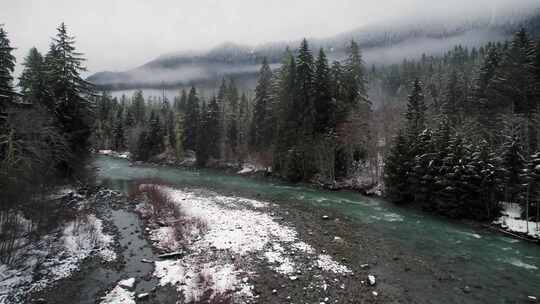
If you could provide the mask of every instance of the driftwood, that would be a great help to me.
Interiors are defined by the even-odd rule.
[[[499,232],[503,233],[522,240],[534,243],[540,244],[539,240],[521,235],[517,233],[514,233],[510,231],[503,229],[499,227],[495,227],[490,225],[483,225],[486,227],[490,229],[495,230]]]
[[[174,252],[162,254],[157,256],[159,258],[164,259],[168,259],[173,258],[184,255],[184,252],[182,251],[176,251],[178,252]]]

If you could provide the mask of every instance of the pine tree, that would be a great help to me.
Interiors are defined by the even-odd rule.
[[[208,151],[209,155],[215,159],[219,159],[221,157],[220,152],[219,141],[221,134],[220,124],[221,118],[221,114],[219,106],[216,97],[213,97],[207,107],[206,119],[204,129],[205,127],[205,141],[207,141]]]
[[[231,152],[233,156],[236,155],[238,143],[238,118],[239,104],[238,106],[239,95],[238,90],[235,83],[233,79],[231,79],[227,90],[228,102],[228,110],[226,114],[226,127],[227,125],[226,134],[226,138],[227,150]]]
[[[524,141],[524,146],[529,154],[536,152],[538,148],[538,139],[537,141],[538,128],[537,124],[533,121],[534,114],[538,112],[538,104],[536,96],[537,87],[539,87],[536,81],[533,59],[534,47],[526,31],[522,29],[514,35],[512,42],[507,50],[494,78],[491,88],[494,90],[495,102],[493,106],[499,109],[505,109],[511,113],[522,115],[527,118],[526,124],[527,134],[520,139]]]
[[[174,109],[177,113],[181,112],[185,112],[186,108],[187,100],[187,93],[185,89],[182,89],[179,98],[177,95],[174,99]]]
[[[175,144],[175,155],[177,160],[181,160],[182,159],[184,155],[183,138],[184,128],[183,130],[184,124],[184,113],[180,112],[176,114],[175,125],[174,134],[176,146]]]
[[[316,116],[316,130],[318,133],[322,133],[335,130],[335,103],[332,97],[330,73],[326,56],[323,49],[321,48],[317,59],[315,63],[314,90],[314,101],[317,115]]]
[[[458,125],[462,122],[461,115],[464,109],[464,103],[465,99],[464,90],[464,86],[459,79],[458,73],[455,70],[450,73],[450,75],[446,89],[446,95],[444,100],[442,112],[448,117],[452,126]]]
[[[451,138],[449,145],[447,148],[446,157],[442,160],[442,164],[436,179],[436,184],[440,189],[437,194],[436,203],[436,210],[441,213],[453,217],[461,217],[465,209],[464,205],[470,199],[468,185],[469,181],[468,158],[471,154],[463,138],[460,134],[455,133]]]
[[[410,190],[414,197],[414,202],[424,205],[431,203],[433,198],[435,189],[433,186],[433,181],[437,173],[434,165],[436,161],[436,155],[434,147],[433,135],[430,129],[425,129],[414,143],[415,146],[411,149],[415,154],[408,180],[410,184]],[[409,150],[411,147],[409,143]]]
[[[292,109],[293,102],[296,88],[296,61],[289,49],[287,49],[283,61],[282,66],[278,69],[274,84],[273,98],[276,104],[274,114],[276,118],[274,129],[273,169],[278,172],[283,176],[289,176],[288,172],[290,168],[287,164],[295,164],[290,160],[292,155],[290,148],[296,143],[296,131],[298,127],[297,122],[297,117]]]
[[[183,143],[184,149],[189,150],[195,150],[197,145],[198,137],[199,118],[207,114],[202,115],[199,110],[199,100],[195,87],[192,87],[189,93],[187,101],[185,118],[184,125]]]
[[[520,141],[517,136],[512,136],[507,138],[507,140],[503,146],[503,150],[501,154],[502,180],[504,183],[504,199],[508,202],[522,202],[523,190],[523,178],[522,174],[526,161],[523,155],[522,149],[519,143]]]
[[[146,105],[142,90],[136,90],[132,98],[132,102],[131,106],[132,110],[131,112],[133,116],[135,123],[139,124],[144,122],[145,120],[146,122]]]
[[[315,126],[316,112],[313,95],[314,91],[314,60],[306,39],[305,38],[302,42],[298,51],[296,70],[296,87],[297,87],[292,109],[296,114],[298,118],[299,133],[307,143],[313,135],[313,131]]]
[[[343,86],[344,92],[344,102],[350,107],[354,107],[363,102],[368,102],[365,73],[362,57],[358,44],[353,40],[347,50],[348,55],[344,64]]]
[[[493,142],[497,128],[496,125],[496,119],[494,119],[498,110],[493,103],[494,98],[493,94],[492,83],[495,76],[501,60],[501,55],[499,51],[496,47],[490,47],[478,74],[473,90],[471,103],[475,103],[472,105],[473,113],[478,117],[478,121],[484,127],[480,130],[489,142]]]
[[[272,72],[265,57],[262,64],[259,74],[257,85],[255,89],[255,95],[253,113],[253,118],[250,133],[250,146],[256,150],[262,149],[268,146],[269,140],[266,136],[268,130],[266,125],[267,117],[271,114],[267,112],[269,100],[270,101]]]
[[[227,142],[227,136],[229,125],[229,121],[227,116],[229,109],[229,89],[225,78],[222,78],[221,84],[218,90],[217,101],[219,106],[220,114],[220,134],[219,141],[220,151],[225,154],[227,147],[226,148]]]
[[[250,121],[249,108],[249,104],[248,99],[245,93],[242,93],[240,100],[238,116],[237,124],[238,126],[238,145],[242,147],[248,143],[248,138],[249,128],[251,125]]]
[[[34,104],[38,104],[46,102],[47,91],[45,84],[44,58],[43,57],[36,48],[31,48],[23,63],[24,69],[19,78],[19,86],[25,101]],[[45,106],[50,109],[54,109],[54,105],[46,104]]]
[[[471,165],[474,167],[477,183],[474,190],[478,197],[478,203],[470,213],[475,215],[475,218],[483,220],[493,220],[498,214],[498,204],[496,204],[496,194],[501,189],[497,189],[501,183],[499,175],[500,171],[498,165],[500,161],[498,157],[490,150],[490,146],[486,140],[483,140],[476,145],[473,152]]]
[[[91,123],[94,105],[89,97],[93,94],[93,86],[82,78],[80,74],[87,70],[83,65],[84,59],[81,53],[77,52],[74,45],[75,41],[73,37],[68,35],[66,27],[63,22],[57,29],[57,34],[51,45],[50,50],[45,59],[45,64],[47,71],[47,84],[51,92],[54,101],[57,118],[60,128],[67,138],[72,154],[79,157],[87,155],[89,144],[88,140],[91,133]],[[64,162],[64,169],[66,174],[72,174],[75,167],[79,165],[77,160],[70,162]]]
[[[385,192],[386,196],[393,202],[400,203],[410,201],[412,196],[409,180],[409,175],[411,174],[412,162],[412,158],[410,154],[409,144],[406,135],[400,131],[390,152],[385,161],[385,176],[384,174]]]
[[[199,121],[200,127],[196,143],[196,149],[195,147],[196,157],[196,161],[197,165],[202,167],[206,166],[211,154],[209,144],[210,142],[207,138],[209,134],[209,127],[208,129],[210,119],[208,110],[205,102],[203,102],[201,108]]]
[[[114,150],[118,151],[122,151],[125,147],[125,137],[124,133],[123,116],[123,108],[120,108],[117,112],[116,118],[114,122],[113,137],[113,142]]]
[[[5,112],[8,106],[13,100],[15,93],[12,82],[13,82],[12,74],[14,70],[15,66],[15,58],[13,54],[14,48],[10,46],[10,41],[7,36],[7,33],[1,25],[0,27],[0,127],[4,128],[1,125],[6,116]]]
[[[529,197],[528,201],[536,206],[535,211],[535,221],[538,223],[536,228],[538,231],[540,227],[539,222],[540,224],[540,153],[536,153],[530,156],[529,161],[527,164],[527,175],[529,191]]]
[[[164,133],[163,126],[160,119],[159,115],[153,110],[150,115],[149,122],[148,140],[149,148],[149,156],[152,157],[158,155],[164,151],[164,140],[163,142]]]
[[[406,117],[406,125],[407,135],[412,144],[415,138],[426,128],[426,117],[425,119],[426,106],[424,102],[424,96],[421,81],[417,79],[414,82],[412,91],[408,98],[407,110]]]
[[[292,96],[287,115],[289,122],[287,127],[292,133],[290,149],[288,159],[288,163],[294,167],[286,169],[292,174],[288,174],[290,180],[309,180],[316,172],[315,152],[313,149],[315,137],[316,117],[317,114],[314,102],[314,60],[306,39],[304,39],[301,44],[296,58],[295,75],[294,83],[295,87],[291,90]],[[295,176],[299,172],[301,176]]]

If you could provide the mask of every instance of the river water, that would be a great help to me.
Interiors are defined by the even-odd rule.
[[[460,222],[456,223],[427,214],[417,210],[397,207],[381,199],[365,197],[353,192],[333,192],[314,189],[306,185],[293,185],[272,180],[263,180],[232,175],[212,170],[193,170],[148,166],[130,166],[129,161],[105,156],[97,156],[93,164],[99,169],[97,177],[108,186],[125,192],[134,180],[144,178],[157,178],[182,187],[206,188],[220,193],[254,197],[284,205],[292,201],[304,203],[313,208],[329,208],[361,223],[369,224],[384,241],[396,244],[400,249],[430,260],[435,260],[442,269],[451,269],[453,274],[466,282],[472,282],[480,288],[474,290],[475,298],[490,303],[521,303],[526,301],[528,295],[540,296],[540,246],[481,229]]]

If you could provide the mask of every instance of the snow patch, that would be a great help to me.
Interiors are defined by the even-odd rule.
[[[125,159],[129,159],[131,156],[130,152],[119,152],[111,150],[98,150],[98,154],[103,155],[111,156],[113,157]]]
[[[103,228],[103,222],[91,214],[81,216],[77,219],[66,223],[60,231],[60,235],[53,234],[42,236],[40,240],[22,248],[17,254],[20,260],[15,265],[10,267],[6,265],[0,264],[0,304],[7,303],[8,297],[16,303],[22,302],[29,291],[39,291],[56,281],[69,276],[78,269],[81,261],[93,254],[97,254],[100,258],[106,261],[114,261],[117,257],[113,248],[114,241],[112,236],[104,233]]]
[[[100,304],[135,304],[135,292],[129,290],[122,286],[123,281],[124,283],[128,280],[124,280],[119,282],[113,289],[102,298]],[[127,279],[130,280],[132,279]]]
[[[250,174],[258,172],[267,170],[267,171],[269,170],[264,167],[259,165],[257,165],[250,163],[244,163],[241,170],[238,171],[237,174]]]
[[[194,260],[195,256],[191,255],[175,261],[159,261],[155,263],[155,269],[154,274],[160,281],[160,285],[172,285],[177,287],[178,291],[182,293],[186,302],[189,303],[201,300],[203,296],[209,296],[211,299],[220,294],[224,294],[235,290],[236,286],[239,286],[239,291],[237,291],[236,296],[252,297],[251,291],[253,287],[243,282],[238,279],[238,272],[232,264],[223,264],[219,265],[214,262],[199,264]]]
[[[132,289],[134,286],[135,282],[135,278],[131,278],[123,280],[122,280],[118,282],[118,286],[122,287],[123,288]]]
[[[344,274],[353,272],[349,269],[349,268],[344,265],[339,264],[339,263],[334,260],[333,260],[331,256],[324,254],[322,254],[318,256],[318,258],[317,263],[318,267],[326,271],[333,272],[337,274]]]
[[[501,204],[503,209],[502,212],[502,216],[498,219],[494,221],[494,223],[509,231],[521,233],[526,234],[531,237],[540,239],[540,223],[528,221],[521,219],[522,210],[520,204],[514,203],[502,202]]]
[[[323,271],[341,274],[351,273],[350,269],[334,260],[328,255],[317,256],[313,247],[299,240],[296,230],[276,220],[272,216],[256,209],[270,206],[269,203],[235,197],[224,196],[204,190],[192,190],[188,191],[159,186],[159,190],[170,197],[178,209],[179,213],[185,219],[204,222],[206,229],[192,242],[183,245],[189,254],[177,260],[156,261],[154,274],[160,281],[160,285],[173,285],[184,295],[186,302],[205,300],[220,295],[232,296],[236,303],[253,297],[252,291],[253,287],[245,275],[246,271],[240,268],[250,264],[249,260],[255,258],[265,260],[271,269],[282,275],[289,275],[303,267],[317,267]],[[149,231],[151,238],[159,244],[160,238],[167,238],[171,233],[170,228],[164,227]],[[306,257],[301,259],[303,264],[307,260],[307,265],[298,264],[298,257]]]

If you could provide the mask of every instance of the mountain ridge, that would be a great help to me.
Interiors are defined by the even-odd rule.
[[[488,42],[508,39],[510,35],[521,27],[528,28],[532,35],[536,37],[540,35],[540,4],[538,8],[520,13],[510,13],[500,16],[487,15],[480,18],[459,21],[452,24],[431,21],[413,22],[402,21],[361,27],[329,37],[309,39],[312,50],[324,48],[332,61],[343,57],[347,43],[353,38],[359,43],[364,53],[364,58],[369,65],[390,64],[399,62],[405,59],[419,58],[422,54],[433,55],[441,54],[458,44],[468,47],[478,47]],[[295,46],[299,44],[299,40],[293,41],[271,42],[254,46],[230,42],[224,42],[206,51],[188,51],[164,54],[136,68],[122,72],[103,71],[92,75],[87,79],[102,89],[123,89],[169,87],[217,82],[224,77],[248,77],[257,73],[260,64],[265,56],[273,66],[278,66],[283,57],[287,46]]]

